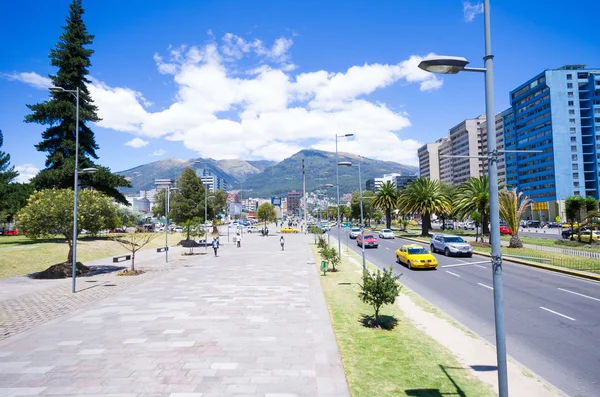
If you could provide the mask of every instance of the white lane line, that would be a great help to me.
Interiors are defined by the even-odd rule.
[[[577,321],[574,318],[567,316],[563,314],[557,312],[544,307],[540,306],[540,309],[544,310],[557,315],[563,317],[572,321]]]
[[[483,261],[479,262],[471,262],[456,264],[449,265],[445,265],[441,266],[442,268],[453,267],[467,266],[472,265],[476,265],[480,263],[489,263],[489,261]]]
[[[600,303],[600,299],[589,296],[579,293],[565,289],[561,288],[559,288],[557,289],[566,292],[583,297],[597,301],[599,301]]]
[[[390,248],[386,247],[384,247],[388,250],[390,250]]]
[[[477,284],[483,287],[487,288],[491,290],[493,290],[493,287],[480,283]]]
[[[456,277],[459,277],[460,279],[461,276],[455,273],[449,271],[445,271],[448,273]]]
[[[480,266],[482,265],[475,264],[474,266],[484,269],[488,269],[484,266]]]

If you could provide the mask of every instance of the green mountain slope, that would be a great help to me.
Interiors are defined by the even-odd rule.
[[[138,166],[128,170],[117,172],[122,175],[131,179],[132,188],[120,190],[126,194],[136,193],[141,190],[149,190],[155,188],[155,179],[175,179],[180,175],[184,168],[188,167],[200,171],[205,168],[214,174],[224,179],[231,185],[236,185],[250,176],[259,173],[276,162],[264,160],[256,161],[233,160],[195,159],[187,159],[170,158],[158,161]]]
[[[326,184],[336,184],[336,158],[335,153],[316,150],[302,150],[281,162],[266,168],[260,173],[249,177],[243,182],[243,186],[235,185],[236,189],[242,187],[244,196],[258,197],[285,196],[290,190],[302,191],[302,157],[305,157],[306,181],[306,188],[308,192],[316,190]],[[419,168],[394,162],[375,160],[347,153],[339,153],[339,161],[349,161],[356,165],[359,160],[361,165],[362,186],[364,190],[366,179],[380,177],[388,173],[400,173],[404,175],[416,175]],[[358,189],[358,167],[339,167],[340,194],[349,193]]]

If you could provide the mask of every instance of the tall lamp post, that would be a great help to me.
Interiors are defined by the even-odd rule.
[[[170,192],[181,190],[178,188],[168,186],[164,189],[166,190],[165,211],[165,255],[166,263],[168,263],[168,249],[169,251],[168,242],[168,217],[170,205]]]
[[[66,92],[74,95],[76,99],[76,115],[75,136],[76,140],[75,153],[74,186],[74,205],[73,239],[72,271],[72,293],[76,293],[76,268],[77,228],[78,198],[78,180],[79,174],[93,173],[98,170],[94,168],[87,168],[79,171],[78,155],[79,143],[79,107],[80,91],[78,86],[75,90],[68,90],[61,87],[50,87],[49,90],[54,93]]]
[[[362,258],[363,271],[367,270],[366,269],[365,249],[364,238],[364,231],[363,208],[363,200],[362,185],[361,172],[360,161],[357,165],[358,167],[359,186],[360,204],[360,215],[361,231],[361,235],[363,238],[363,243],[361,244]],[[350,162],[338,162],[338,166],[347,166],[349,167],[354,165]],[[338,207],[338,215],[339,213],[339,205]],[[338,238],[338,244],[340,241],[338,236]],[[339,190],[339,185],[338,188]]]
[[[505,330],[503,304],[502,275],[502,260],[500,244],[497,159],[499,155],[496,147],[494,101],[493,58],[491,47],[490,14],[490,0],[484,0],[484,39],[485,45],[484,68],[477,68],[465,67],[469,63],[465,58],[459,57],[436,56],[426,58],[419,64],[419,68],[432,73],[455,74],[462,71],[479,72],[485,73],[485,94],[487,129],[487,144],[488,172],[490,200],[490,236],[493,274],[493,285],[495,320],[498,377],[499,397],[508,397],[508,389]]]
[[[337,163],[336,170],[336,175],[337,197],[337,218],[338,242],[338,255],[341,259],[341,249],[340,226],[340,201],[339,178],[339,164],[338,141],[338,137],[351,137],[355,135],[352,133],[347,134],[339,135],[336,134],[336,165]]]

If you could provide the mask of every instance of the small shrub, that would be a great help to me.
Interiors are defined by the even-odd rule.
[[[335,272],[338,271],[337,266],[341,263],[341,259],[339,256],[336,248],[326,246],[319,250],[319,254],[320,254],[322,259],[328,262],[332,267],[331,271]]]
[[[326,248],[327,246],[327,242],[325,238],[321,236],[318,237],[317,247],[320,249]]]
[[[392,266],[389,270],[383,269],[383,271],[377,270],[376,274],[372,274],[366,270],[363,273],[363,282],[359,295],[362,301],[372,306],[375,312],[375,326],[380,323],[379,313],[381,308],[384,304],[393,304],[400,291],[401,287],[398,282],[400,275],[396,276],[393,276],[392,271]]]

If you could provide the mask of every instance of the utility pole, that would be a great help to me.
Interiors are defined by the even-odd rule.
[[[305,164],[304,155],[303,153],[302,161],[302,165],[303,185],[303,197],[304,217],[304,231],[306,234],[307,226],[307,210],[306,189],[306,183],[305,168]]]

